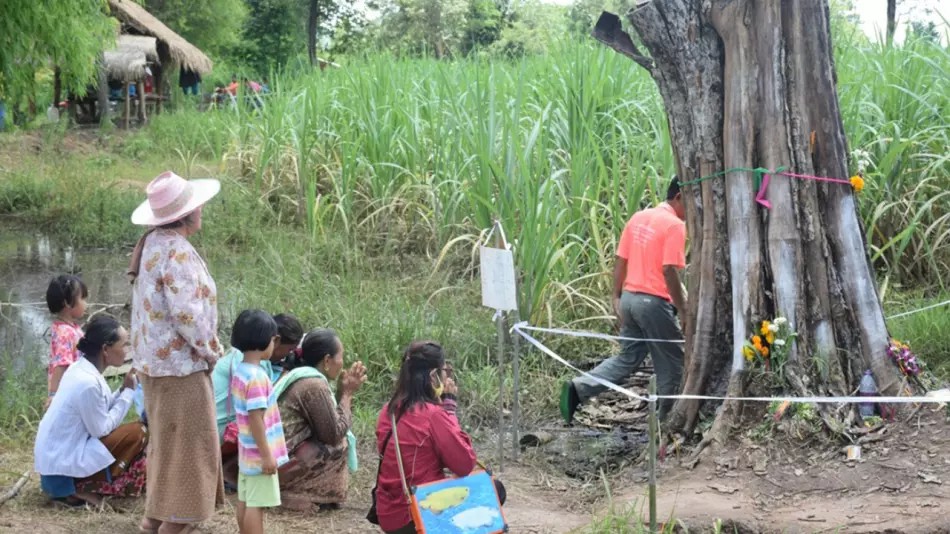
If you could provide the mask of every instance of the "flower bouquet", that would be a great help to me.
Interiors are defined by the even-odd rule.
[[[916,356],[913,354],[908,345],[896,339],[892,339],[887,350],[887,354],[896,364],[905,376],[912,376],[916,377],[921,372],[921,365]]]
[[[770,321],[766,320],[760,323],[756,332],[744,345],[742,350],[747,363],[753,365],[757,362],[761,362],[766,372],[771,372],[774,363],[779,372],[783,366],[786,359],[790,343],[796,335],[786,318],[779,316]]]

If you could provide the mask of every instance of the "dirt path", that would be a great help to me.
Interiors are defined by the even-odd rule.
[[[144,508],[144,499],[124,499],[112,501],[113,510],[98,512],[54,509],[48,505],[38,486],[35,474],[20,495],[0,508],[0,533],[56,534],[71,533],[79,534],[96,533],[112,534],[135,532]],[[570,532],[589,524],[591,514],[569,510],[569,496],[560,488],[552,487],[536,476],[533,469],[524,466],[508,467],[501,477],[508,491],[508,504],[505,508],[505,514],[512,532],[532,534],[560,534]],[[369,480],[357,479],[351,500],[340,511],[308,514],[279,511],[268,515],[266,529],[268,533],[332,532],[336,534],[380,534],[379,530],[364,519],[368,508]],[[201,531],[205,533],[232,533],[236,531],[233,507],[236,496],[228,495],[229,503],[220,509],[214,518],[204,523]],[[28,454],[6,451],[0,454],[0,491],[8,488],[13,482],[16,466],[32,460]]]
[[[800,442],[776,436],[772,442],[759,445],[746,441],[717,454],[707,454],[692,471],[670,463],[661,470],[658,480],[658,514],[660,518],[676,517],[692,532],[709,530],[717,519],[735,522],[728,532],[783,533],[833,532],[838,533],[950,533],[950,431],[944,414],[931,412],[904,424],[889,425],[866,436],[860,461],[847,461],[840,446]],[[645,496],[643,488],[623,493],[621,500],[642,502]],[[630,475],[637,483],[645,479],[642,468]]]

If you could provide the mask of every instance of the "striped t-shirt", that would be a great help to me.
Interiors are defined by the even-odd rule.
[[[280,415],[269,376],[260,366],[241,362],[236,366],[231,382],[231,391],[239,434],[238,444],[240,473],[247,475],[261,475],[262,460],[260,452],[252,435],[249,423],[249,411],[264,410],[264,424],[267,442],[278,467],[289,461]]]

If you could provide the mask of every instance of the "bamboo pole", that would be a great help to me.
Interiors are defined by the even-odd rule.
[[[146,103],[146,97],[144,89],[145,84],[143,79],[142,89],[139,93],[140,119],[143,126],[147,120]]]
[[[656,476],[657,446],[658,425],[657,414],[656,383],[656,376],[654,373],[650,378],[649,389],[650,396],[649,409],[649,444],[648,448],[649,454],[649,510],[650,532],[655,534],[657,532]]]
[[[520,449],[519,427],[520,425],[520,336],[514,335],[512,338],[512,360],[513,382],[512,426],[512,459],[517,462]],[[520,313],[517,310],[513,311],[515,324],[520,323]]]
[[[505,362],[504,358],[505,342],[505,320],[504,313],[499,310],[496,313],[496,319],[498,343],[497,347],[498,355],[499,394],[498,403],[498,434],[497,453],[498,469],[500,473],[504,468],[504,439],[505,435],[504,406],[504,366]],[[500,249],[505,249],[506,245],[503,233],[500,227],[500,222],[496,221],[494,231],[496,242],[496,247]]]

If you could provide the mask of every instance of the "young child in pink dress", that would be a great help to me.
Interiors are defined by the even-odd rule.
[[[60,275],[50,281],[46,295],[46,299],[49,310],[56,317],[51,327],[50,357],[48,367],[48,396],[44,406],[44,410],[48,407],[58,388],[63,375],[68,367],[78,359],[77,344],[84,334],[78,323],[85,313],[88,289],[79,277],[72,275]]]

